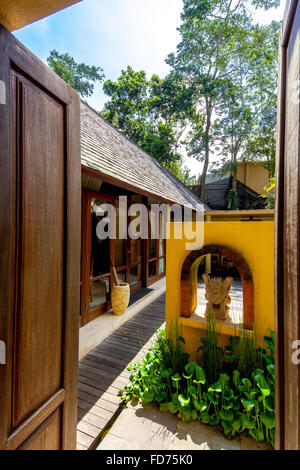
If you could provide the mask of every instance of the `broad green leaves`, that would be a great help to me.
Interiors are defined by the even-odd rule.
[[[256,383],[260,390],[263,396],[266,397],[270,395],[271,391],[269,386],[264,376],[265,375],[259,374],[255,376],[255,379]]]
[[[272,333],[266,340],[268,348],[264,352],[260,346],[258,357],[260,361],[259,366],[250,371],[249,376],[242,376],[240,370],[235,370],[229,373],[222,371],[218,375],[217,381],[210,383],[207,378],[205,361],[202,368],[196,361],[187,362],[187,356],[179,354],[180,360],[172,360],[173,368],[169,367],[170,363],[164,354],[164,347],[172,345],[173,350],[172,355],[178,354],[179,344],[185,344],[177,335],[176,340],[167,340],[163,333],[160,341],[154,345],[153,350],[145,356],[139,364],[135,364],[129,367],[132,373],[129,383],[123,392],[123,399],[126,404],[131,398],[139,398],[145,403],[157,403],[162,411],[168,411],[186,422],[199,420],[203,423],[213,426],[221,424],[226,437],[231,439],[238,433],[243,433],[260,442],[266,440],[274,446],[275,432],[275,373],[273,360],[274,338]],[[231,338],[227,350],[238,347],[241,337]],[[209,340],[207,336],[203,342],[208,349]],[[222,369],[228,368],[229,362],[223,362]],[[178,368],[173,365],[178,364]]]

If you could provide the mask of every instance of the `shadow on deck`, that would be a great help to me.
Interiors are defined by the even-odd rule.
[[[139,360],[150,348],[152,344],[151,340],[157,329],[161,327],[165,320],[165,295],[163,295],[133,317],[81,359],[79,363],[78,394],[77,449],[82,450],[94,447],[100,434],[107,426],[118,409],[121,402],[117,392],[127,384],[130,374],[127,369],[130,363]]]

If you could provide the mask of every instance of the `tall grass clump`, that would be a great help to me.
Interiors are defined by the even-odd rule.
[[[229,339],[229,344],[225,348],[225,358],[231,366],[231,371],[238,370],[243,377],[249,377],[254,369],[261,366],[261,361],[259,358],[258,352],[256,344],[256,338],[254,329],[251,331],[242,326],[236,334]]]
[[[213,311],[207,313],[207,319],[205,336],[200,339],[202,346],[199,347],[198,352],[201,351],[202,355],[201,359],[202,365],[205,369],[207,376],[209,382],[212,383],[216,381],[222,368],[223,360],[224,356],[223,349],[219,346],[218,341],[216,329],[216,323]]]
[[[189,354],[186,353],[185,346],[185,340],[181,335],[179,331],[179,324],[173,322],[170,327],[168,334],[165,329],[156,331],[156,339],[157,347],[160,353],[161,359],[163,364],[166,369],[172,369],[181,373],[184,371],[185,366],[189,359]]]

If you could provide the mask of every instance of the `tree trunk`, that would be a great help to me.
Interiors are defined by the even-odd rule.
[[[236,192],[237,190],[237,169],[235,165],[234,168],[232,176],[232,190]]]
[[[235,151],[232,155],[232,169],[233,167],[232,176],[232,190],[237,191],[237,154]]]
[[[203,169],[200,180],[200,199],[203,201],[201,202],[205,202],[205,191],[206,177],[208,169],[209,161],[209,145],[207,145],[207,147],[205,150],[205,156]]]
[[[210,141],[209,136],[210,138],[211,120],[212,110],[210,105],[207,104],[207,117],[206,121],[205,138],[205,153],[204,164],[200,180],[200,198],[204,203],[205,201],[205,189],[206,177],[208,169],[209,164],[210,148]]]
[[[231,190],[229,194],[229,202],[228,209],[233,210],[238,210],[239,208],[238,204],[237,187],[237,153],[233,152],[231,159],[232,163],[232,167],[233,169],[231,175]]]

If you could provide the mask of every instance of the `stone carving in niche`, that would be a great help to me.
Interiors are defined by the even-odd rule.
[[[226,320],[229,315],[229,306],[231,303],[231,299],[229,295],[233,281],[233,277],[227,277],[223,282],[223,278],[211,278],[207,273],[202,276],[206,286],[206,301],[207,299],[206,315],[213,313],[216,319],[222,320]]]

